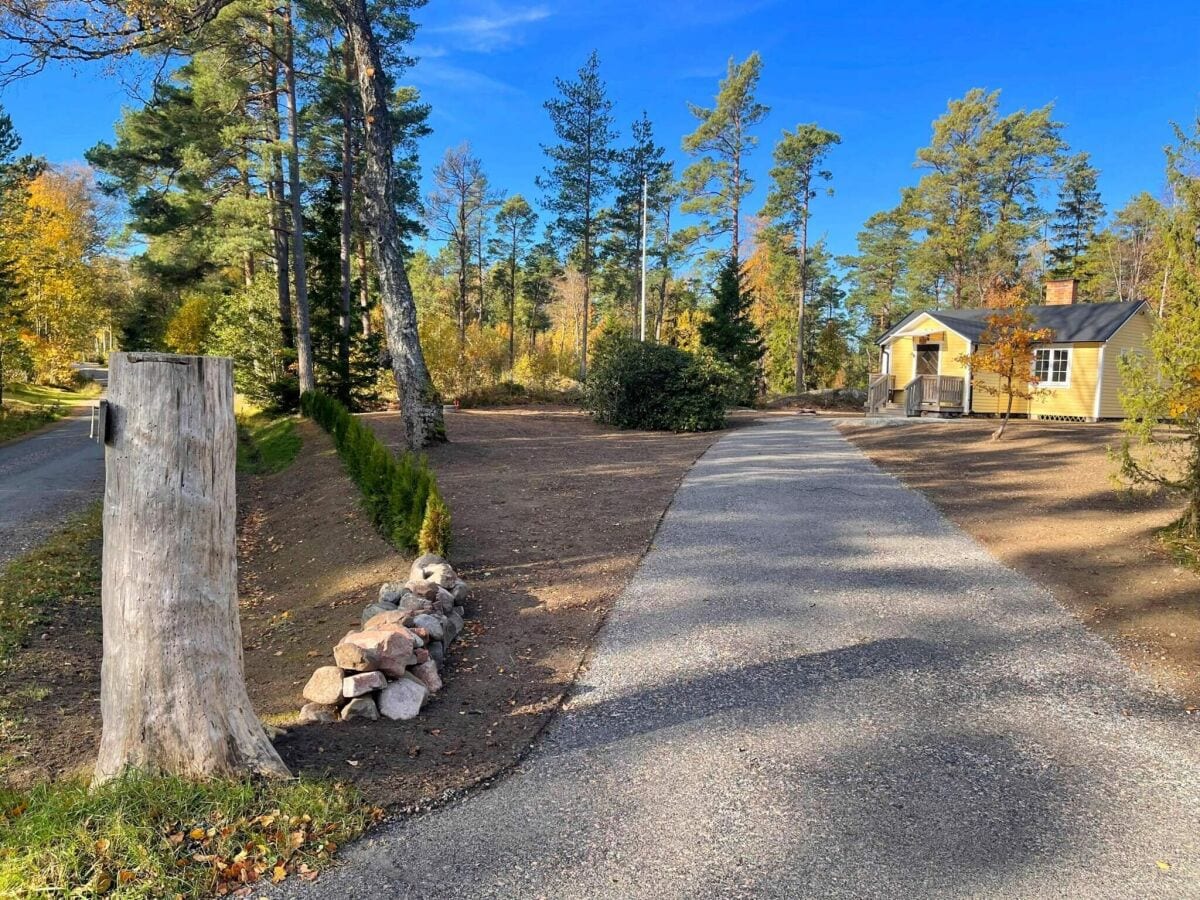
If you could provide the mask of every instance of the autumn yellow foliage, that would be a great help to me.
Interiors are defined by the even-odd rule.
[[[96,257],[102,245],[102,232],[93,182],[87,170],[48,169],[28,183],[25,200],[6,232],[7,248],[13,267],[23,327],[20,336],[31,365],[30,379],[41,384],[67,384],[73,376],[71,364],[92,348],[97,330],[110,324],[100,288],[102,275],[96,268]]]

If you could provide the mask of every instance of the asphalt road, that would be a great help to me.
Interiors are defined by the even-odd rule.
[[[81,410],[57,424],[28,437],[0,445],[0,565],[40,543],[56,530],[66,518],[102,494],[104,482],[104,460],[102,446],[89,439],[90,415],[87,410]],[[85,369],[85,374],[103,382],[107,373],[102,369]]]
[[[1132,898],[1200,896],[1200,744],[1196,720],[1146,684],[1040,588],[1002,565],[925,501],[873,466],[823,421],[788,420],[730,433],[701,458],[678,493],[651,550],[602,631],[591,663],[563,713],[525,763],[494,786],[427,815],[402,821],[345,850],[343,866],[310,885],[284,882],[272,894],[338,898],[687,898]]]

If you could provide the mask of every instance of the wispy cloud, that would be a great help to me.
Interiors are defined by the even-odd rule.
[[[540,22],[550,17],[552,11],[545,5],[536,5],[506,9],[499,8],[492,11],[463,16],[444,24],[427,26],[424,30],[426,34],[438,34],[461,48],[475,52],[492,52],[510,48],[524,42],[527,26]]]
[[[434,87],[450,91],[471,94],[477,96],[482,94],[497,95],[510,95],[522,93],[515,86],[475,70],[455,65],[439,59],[431,59],[425,58],[412,70],[412,80],[419,88]]]

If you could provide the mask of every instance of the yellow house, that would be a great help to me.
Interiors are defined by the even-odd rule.
[[[1126,417],[1120,401],[1121,379],[1118,362],[1123,353],[1144,351],[1151,329],[1153,315],[1147,302],[1074,303],[1074,282],[1049,282],[1046,305],[1029,308],[1038,328],[1051,329],[1051,340],[1035,348],[1034,372],[1040,393],[1031,401],[1013,398],[1013,413],[1033,418],[1088,422]],[[992,309],[924,310],[912,313],[878,339],[882,358],[881,373],[871,377],[867,405],[868,415],[948,415],[1004,413],[1008,398],[978,388],[983,377],[996,384],[997,377],[988,373],[973,374],[961,359],[977,349]]]

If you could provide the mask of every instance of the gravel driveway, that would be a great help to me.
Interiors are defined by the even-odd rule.
[[[343,866],[310,885],[285,883],[277,893],[338,898],[793,898],[826,897],[1131,898],[1200,896],[1200,746],[1195,719],[1158,695],[1036,585],[1002,566],[921,497],[879,471],[821,420],[779,420],[730,434],[708,451],[684,482],[645,560],[600,635],[594,657],[566,709],[524,764],[496,785],[435,812],[392,825],[346,851]]]
[[[49,537],[70,514],[102,495],[104,483],[104,455],[101,445],[89,439],[90,412],[82,408],[63,421],[28,437],[0,445],[0,566]]]

